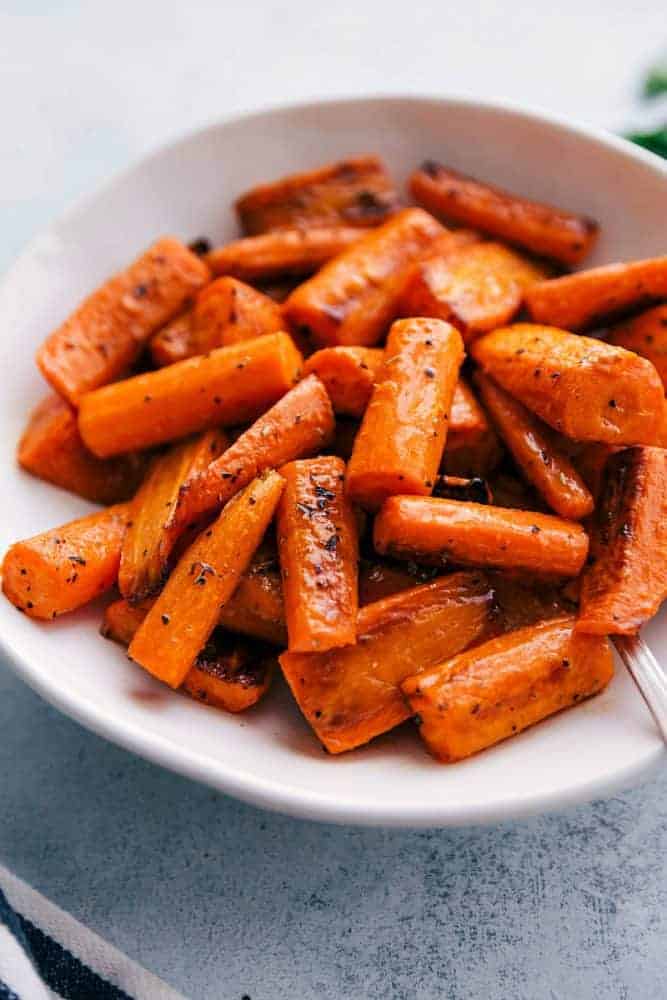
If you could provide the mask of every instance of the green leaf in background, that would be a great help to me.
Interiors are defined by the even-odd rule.
[[[658,112],[657,123],[662,119],[661,123],[652,128],[643,128],[627,133],[624,137],[659,156],[667,159],[667,122],[664,115],[660,116],[663,105],[659,100],[656,104]],[[642,97],[646,100],[651,100],[667,94],[667,61],[663,61],[652,68],[644,80],[641,91]],[[656,122],[656,115],[652,117]]]
[[[653,98],[662,94],[667,93],[667,65],[663,64],[655,67],[650,71],[644,82],[642,90],[642,96],[647,99]]]
[[[667,125],[650,132],[643,132],[626,134],[626,138],[648,150],[662,157],[667,158]]]

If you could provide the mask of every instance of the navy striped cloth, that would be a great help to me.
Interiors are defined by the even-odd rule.
[[[0,1000],[126,1000],[186,1000],[182,996],[31,888],[0,865]]]

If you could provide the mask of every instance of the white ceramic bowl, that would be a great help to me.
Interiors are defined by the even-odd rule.
[[[22,473],[14,464],[14,448],[29,409],[46,391],[33,362],[34,349],[83,296],[160,234],[173,232],[188,240],[204,234],[220,242],[236,233],[231,206],[234,196],[254,183],[355,153],[378,151],[401,183],[418,162],[432,157],[529,196],[593,215],[603,224],[594,264],[666,252],[663,221],[667,216],[667,171],[660,161],[618,139],[538,113],[473,101],[409,98],[376,98],[325,102],[273,110],[213,125],[149,156],[77,206],[32,242],[0,285],[1,364],[4,380],[0,409],[3,430],[0,471],[4,494],[0,547],[83,514],[89,505]],[[622,667],[604,694],[464,763],[449,767],[434,763],[409,725],[354,753],[335,758],[323,754],[281,682],[261,706],[239,717],[206,708],[160,686],[127,660],[122,649],[98,637],[101,604],[51,624],[35,624],[0,599],[0,634],[6,655],[19,674],[54,705],[102,735],[151,760],[255,804],[312,819],[403,826],[439,826],[492,821],[558,807],[607,793],[632,781],[663,757],[664,750],[652,721]],[[645,631],[654,651],[667,661],[667,626],[663,616]]]

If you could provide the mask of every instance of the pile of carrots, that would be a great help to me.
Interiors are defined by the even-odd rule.
[[[36,363],[54,391],[32,414],[17,451],[20,465],[33,475],[105,506],[81,519],[12,545],[3,560],[3,591],[18,610],[35,619],[52,620],[118,587],[104,614],[103,635],[127,646],[130,659],[166,684],[225,711],[244,711],[266,695],[277,663],[308,723],[327,751],[351,751],[413,716],[429,749],[440,761],[458,761],[604,689],[613,673],[608,635],[636,633],[667,595],[667,257],[575,271],[594,246],[599,226],[592,220],[511,194],[429,161],[410,176],[408,205],[377,156],[363,156],[259,186],[235,202],[244,237],[216,249],[165,236],[89,296],[39,348]]]

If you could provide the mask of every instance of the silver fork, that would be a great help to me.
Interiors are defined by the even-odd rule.
[[[667,676],[640,635],[624,636],[612,636],[614,644],[662,734],[663,739],[667,744]]]

